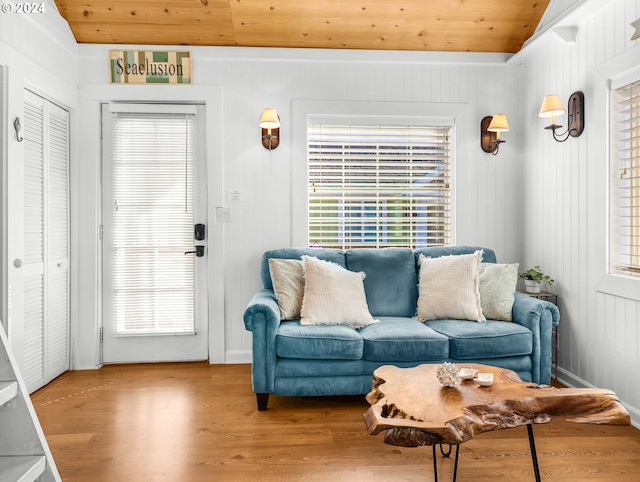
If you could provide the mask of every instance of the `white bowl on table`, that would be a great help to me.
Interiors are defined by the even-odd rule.
[[[475,379],[474,377],[474,380],[478,385],[483,386],[491,386],[493,383],[494,379],[494,375],[491,373],[479,373]]]
[[[473,379],[479,372],[479,370],[471,368],[464,367],[459,369],[459,376],[461,379],[468,380]]]

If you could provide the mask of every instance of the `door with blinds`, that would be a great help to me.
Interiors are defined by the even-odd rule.
[[[207,331],[207,229],[204,225],[206,218],[206,183],[204,143],[204,106],[156,104],[114,104],[103,104],[103,171],[102,182],[103,224],[102,228],[103,250],[103,363],[203,360],[208,358]]]
[[[29,91],[25,91],[24,107],[23,218],[23,261],[14,266],[21,265],[24,324],[21,328],[21,344],[15,351],[21,351],[23,362],[21,369],[27,387],[30,392],[46,384],[69,368],[69,212],[68,134],[69,128],[68,111]]]

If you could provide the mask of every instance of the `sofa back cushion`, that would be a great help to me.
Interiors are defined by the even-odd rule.
[[[418,296],[417,285],[417,274],[413,250],[406,248],[385,248],[373,249],[363,248],[361,249],[350,249],[345,252],[346,268],[352,271],[365,271],[364,287],[369,311],[373,317],[395,316],[402,317],[415,317]]]
[[[268,261],[270,258],[283,259],[302,259],[303,255],[315,256],[317,258],[333,262],[345,268],[345,256],[343,251],[338,249],[322,248],[305,248],[294,247],[290,248],[284,248],[265,251],[262,257],[260,272],[260,277],[263,288],[269,289],[273,290],[273,286]]]
[[[495,263],[497,262],[494,250],[488,248],[468,246],[432,246],[434,247],[421,248],[414,251],[415,255],[416,265],[420,254],[424,254],[425,257],[435,258],[452,255],[461,255],[472,254],[479,250],[483,251],[482,262],[489,263]]]
[[[365,271],[364,285],[368,307],[372,317],[391,316],[401,316],[412,317],[416,315],[418,294],[418,275],[417,260],[420,254],[433,258],[452,255],[472,254],[477,250],[483,250],[483,262],[496,263],[495,251],[488,248],[465,246],[439,246],[412,250],[408,248],[371,248],[351,249],[346,251],[330,248],[313,248],[293,247],[268,250],[262,256],[260,272],[261,283],[264,288],[273,290],[273,284],[269,267],[269,259],[301,259],[303,255],[313,256],[323,260],[331,261],[352,271]]]

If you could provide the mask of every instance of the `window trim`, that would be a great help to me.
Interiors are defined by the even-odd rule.
[[[640,71],[638,71],[634,80],[626,79],[622,82],[611,82],[609,92],[609,123],[608,127],[609,143],[609,227],[609,254],[608,273],[618,275],[632,279],[640,279],[638,275],[631,274],[627,275],[624,268],[637,270],[639,264],[631,258],[626,262],[621,261],[621,253],[626,253],[626,247],[632,252],[628,255],[632,258],[637,257],[637,244],[638,238],[636,220],[635,216],[631,216],[631,226],[626,228],[621,227],[621,218],[620,211],[624,209],[627,214],[629,210],[636,211],[638,198],[636,181],[632,181],[632,186],[626,186],[620,180],[620,164],[626,157],[621,155],[621,143],[625,144],[625,150],[630,139],[619,140],[619,135],[624,135],[620,130],[619,106],[621,99],[617,92],[621,88],[627,88],[633,84],[635,90],[640,82]],[[635,172],[637,175],[637,166],[624,164],[624,170],[625,174],[628,168],[631,172],[631,179],[635,179]],[[621,199],[630,199],[630,206],[621,207]],[[620,238],[629,237],[629,241],[624,241]],[[632,163],[635,164],[636,159],[632,157]],[[631,133],[636,134],[635,126]],[[623,101],[628,99],[624,93]]]
[[[640,68],[637,64],[637,56],[640,51],[640,45],[630,49],[619,55],[599,65],[597,69],[605,80],[606,84],[604,91],[606,95],[605,111],[606,115],[606,143],[607,163],[606,204],[607,202],[606,215],[607,219],[606,224],[607,234],[604,246],[604,258],[606,262],[605,272],[594,288],[596,292],[617,296],[633,300],[640,301],[640,278],[631,277],[611,272],[611,225],[613,221],[611,214],[612,165],[610,141],[611,137],[611,112],[610,103],[611,91],[640,78]]]
[[[457,139],[467,139],[471,136],[468,104],[456,103],[385,102],[378,101],[328,101],[294,100],[292,126],[293,135],[292,152],[292,204],[292,223],[291,246],[308,246],[308,193],[307,126],[309,122],[328,121],[332,123],[367,122],[372,125],[382,125],[386,119],[392,124],[411,123],[423,123],[427,125],[442,119],[454,119],[456,132],[452,144],[452,159],[469,156],[469,143],[457,142]],[[451,163],[451,243],[456,244],[456,161]]]
[[[610,273],[603,276],[596,286],[596,291],[602,293],[608,294],[633,300],[640,301],[640,290],[638,289],[640,284],[640,279],[627,277],[623,275]]]

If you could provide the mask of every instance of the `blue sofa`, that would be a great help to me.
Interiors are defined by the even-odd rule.
[[[281,396],[310,396],[366,394],[370,391],[373,371],[380,366],[389,364],[403,367],[446,362],[488,364],[513,370],[525,381],[543,384],[550,383],[552,327],[559,323],[559,312],[555,305],[515,292],[511,322],[488,320],[484,323],[461,320],[433,320],[422,323],[415,318],[418,295],[418,257],[420,253],[432,258],[451,255],[470,254],[483,249],[483,262],[497,262],[492,249],[464,246],[445,246],[413,250],[406,248],[362,249],[342,250],[323,248],[286,248],[267,251],[262,257],[260,276],[263,288],[253,296],[244,313],[245,328],[252,332],[252,385],[257,397],[258,410],[266,410],[270,393]],[[364,286],[369,312],[381,322],[357,330],[346,326],[325,325],[303,326],[298,320],[282,321],[273,288],[268,262],[269,258],[300,259],[305,254],[336,263],[350,270],[365,272]]]

